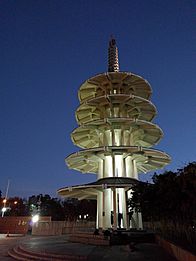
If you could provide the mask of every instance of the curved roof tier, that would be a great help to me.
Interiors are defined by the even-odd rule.
[[[130,94],[142,97],[146,99],[150,98],[152,92],[150,84],[145,80],[141,77],[130,72],[109,72],[105,73],[102,73],[90,78],[83,83],[80,87],[79,91],[78,92],[78,97],[81,103],[95,97],[101,96],[113,93],[126,94]]]
[[[123,177],[111,177],[109,178],[103,178],[91,183],[81,185],[77,185],[69,187],[60,188],[57,192],[60,196],[67,197],[76,198],[80,200],[83,199],[96,199],[98,193],[110,188],[124,188],[128,190],[132,188],[134,184],[139,183],[139,181],[135,179],[131,178]]]
[[[79,151],[70,155],[66,158],[66,162],[69,168],[79,171],[83,173],[93,173],[98,174],[98,165],[99,161],[103,159],[107,156],[116,155],[122,155],[125,159],[128,157],[132,157],[130,158],[136,161],[138,173],[142,172],[145,173],[154,170],[162,168],[170,162],[170,156],[165,153],[158,150],[139,147],[137,146],[104,146],[106,147],[93,148]]]
[[[116,95],[107,95],[92,99],[80,105],[76,111],[75,116],[76,114],[76,119],[79,125],[81,125],[89,122],[89,121],[102,119],[110,117],[126,117],[134,119],[138,119],[150,121],[155,117],[156,113],[156,108],[150,101],[140,97],[132,95],[114,94]]]
[[[150,147],[158,143],[162,137],[163,133],[161,129],[156,125],[152,123],[145,121],[138,120],[134,120],[127,118],[106,118],[108,119],[93,121],[88,123],[77,128],[72,132],[71,137],[74,144],[82,148],[93,148],[106,145],[110,146],[114,145],[131,146],[137,146]],[[114,144],[112,144],[112,139],[113,141]],[[111,137],[114,136],[114,138]]]

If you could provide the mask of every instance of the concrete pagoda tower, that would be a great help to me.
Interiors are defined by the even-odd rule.
[[[85,81],[79,88],[78,94],[80,105],[76,111],[76,119],[79,126],[72,132],[71,136],[73,143],[82,149],[78,152],[71,154],[66,158],[66,162],[69,168],[79,171],[85,174],[94,173],[97,175],[97,181],[92,183],[70,187],[60,188],[58,192],[60,196],[82,199],[97,199],[97,228],[101,228],[106,229],[112,227],[116,229],[119,227],[127,229],[131,227],[142,228],[141,213],[134,213],[130,221],[128,215],[127,199],[131,197],[132,187],[138,180],[138,173],[142,172],[146,173],[150,171],[162,168],[170,162],[170,158],[166,153],[150,148],[159,142],[163,135],[162,130],[156,125],[152,121],[156,114],[156,107],[149,101],[152,91],[149,83],[141,77],[129,72],[119,72],[118,52],[115,39],[113,38],[109,41],[108,56],[108,72],[97,75]]]

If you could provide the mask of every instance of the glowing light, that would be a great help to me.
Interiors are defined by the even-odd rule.
[[[4,205],[7,201],[5,198],[3,201]]]
[[[32,218],[32,222],[35,223],[39,221],[39,215],[34,215]]]
[[[3,207],[2,210],[3,213],[6,212],[6,207]]]

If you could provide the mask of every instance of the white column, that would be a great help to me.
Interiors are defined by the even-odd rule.
[[[112,134],[111,130],[107,130],[106,132],[105,130],[104,137],[104,145],[107,146],[111,146],[112,144]]]
[[[118,177],[124,177],[125,173],[124,172],[123,156],[121,155],[115,155],[115,177],[118,173]]]
[[[133,178],[134,174],[133,173],[134,169],[133,171],[133,161],[131,156],[129,156],[125,159],[126,169],[125,167],[126,171],[126,177]]]
[[[106,156],[105,155],[104,163],[104,167],[103,178],[109,177],[113,177],[113,163],[112,156],[110,155]]]
[[[102,228],[103,226],[103,192],[98,192],[97,199],[97,219],[96,228]]]
[[[133,178],[137,179],[138,181],[138,175],[136,162],[137,161],[133,160]]]
[[[101,158],[98,163],[98,172],[97,179],[103,178],[103,161]]]
[[[122,214],[121,225],[122,228],[127,228],[127,209],[126,204],[125,189],[123,188],[118,188],[119,202],[119,213],[121,213]]]
[[[123,196],[122,194],[123,200],[123,227],[127,229],[128,229],[127,218],[127,203],[126,192],[124,188],[123,189]]]
[[[136,161],[131,158],[133,157],[129,156],[128,156],[125,161],[126,167],[125,166],[126,172],[126,176],[132,178],[134,178],[138,180],[138,175]]]
[[[106,189],[104,190],[104,194],[105,210],[104,223],[103,225],[104,229],[112,228],[111,227],[111,212],[113,208],[112,191],[111,189]]]
[[[116,202],[117,204],[116,200],[117,202],[116,197],[116,188],[114,188],[112,189],[113,193],[113,216],[114,214],[113,219],[113,223],[114,221],[113,227],[115,231],[117,228],[117,207]]]

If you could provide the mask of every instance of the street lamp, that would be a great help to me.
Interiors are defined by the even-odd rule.
[[[2,210],[2,214],[4,214],[6,211],[6,207],[3,207]],[[4,215],[2,215],[2,216],[3,216]]]
[[[32,221],[33,223],[37,223],[39,220],[39,215],[37,214],[32,217]]]
[[[2,216],[3,218],[5,211],[6,213],[7,207],[6,209],[6,204],[7,200],[9,187],[10,183],[10,180],[8,180],[6,191],[6,194],[4,199],[3,200]]]
[[[1,209],[2,213],[2,217],[4,217],[4,214],[6,211],[7,210],[6,205],[7,200],[5,199],[3,199],[3,208]]]

